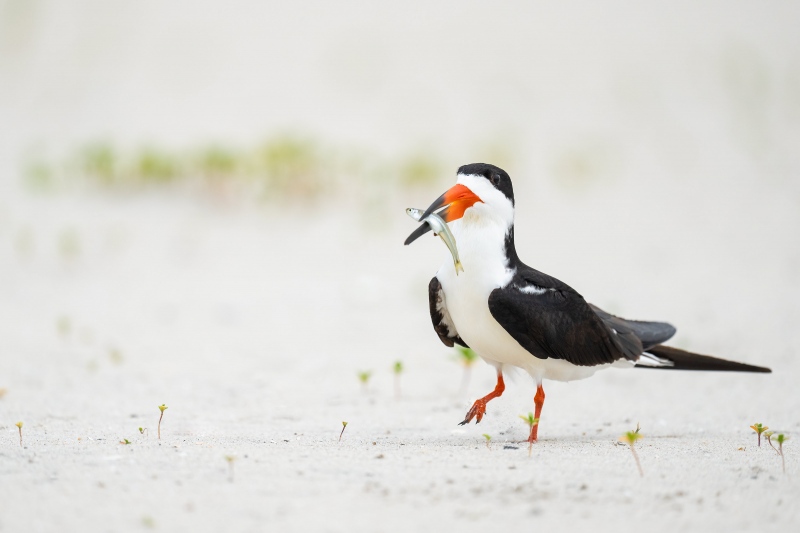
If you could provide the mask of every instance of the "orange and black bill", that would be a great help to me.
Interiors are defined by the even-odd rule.
[[[450,222],[461,218],[466,210],[474,204],[482,200],[467,187],[461,184],[456,184],[443,194],[427,208],[421,218],[423,220],[437,210],[442,209],[437,213],[446,222]],[[404,244],[407,245],[426,233],[432,229],[427,223],[423,222],[406,240]]]

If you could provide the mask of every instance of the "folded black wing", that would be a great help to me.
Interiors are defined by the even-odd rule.
[[[615,331],[607,327],[580,294],[563,282],[528,267],[518,269],[513,279],[505,287],[496,289],[489,296],[489,307],[491,314],[507,332],[535,357],[542,359],[552,358],[565,360],[578,366],[592,366],[613,362],[620,359],[636,360],[642,352],[641,343],[635,337],[627,338],[621,343]]]
[[[641,343],[644,350],[667,341],[676,333],[676,329],[671,325],[665,322],[639,321],[630,320],[615,316],[607,312],[592,304],[588,304],[592,309],[601,319],[607,327],[617,332],[617,334],[626,338],[631,335],[636,337]]]
[[[445,296],[438,278],[434,277],[429,284],[429,306],[432,323],[434,328],[440,339],[446,346],[453,347],[455,343],[468,348],[466,343],[461,339],[450,316],[446,306]]]

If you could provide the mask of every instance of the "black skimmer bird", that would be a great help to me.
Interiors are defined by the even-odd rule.
[[[455,237],[464,271],[459,274],[449,260],[442,265],[429,285],[429,307],[434,329],[443,343],[451,348],[455,344],[471,348],[497,371],[497,384],[492,392],[476,401],[461,423],[480,422],[486,411],[486,404],[504,392],[503,369],[507,366],[519,367],[529,373],[537,383],[534,418],[539,420],[545,396],[542,384],[544,379],[568,381],[590,377],[598,370],[614,366],[688,370],[771,372],[770,369],[693,353],[662,345],[677,332],[669,323],[634,321],[614,316],[589,303],[570,286],[523,263],[517,255],[514,238],[514,215],[515,203],[511,179],[505,171],[493,165],[478,163],[459,167],[456,184],[432,203],[419,220],[436,211],[448,223]],[[405,240],[406,246],[431,229],[424,223]],[[532,425],[528,442],[537,441],[539,424]]]

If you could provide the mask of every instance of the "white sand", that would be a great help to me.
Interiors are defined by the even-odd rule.
[[[800,435],[797,350],[800,343],[800,130],[798,9],[796,2],[579,3],[496,5],[417,2],[376,9],[373,4],[247,2],[11,2],[0,2],[0,389],[0,532],[37,531],[551,531],[793,531],[798,525]],[[106,139],[129,151],[148,144],[178,151],[215,142],[242,148],[287,130],[334,145],[361,148],[387,165],[426,149],[443,163],[448,185],[458,165],[485,158],[508,167],[516,183],[518,251],[530,265],[560,278],[606,310],[633,318],[667,320],[679,327],[674,345],[774,368],[772,375],[706,374],[613,370],[573,384],[548,383],[539,442],[528,457],[520,414],[532,411],[533,386],[524,375],[512,380],[479,426],[457,427],[471,402],[495,385],[491,369],[479,362],[466,395],[458,396],[463,371],[430,329],[426,284],[447,252],[435,238],[401,246],[413,226],[402,208],[428,205],[442,190],[370,190],[352,205],[335,196],[316,206],[216,207],[178,196],[106,197],[61,192],[36,198],[19,192],[19,169],[31,160],[63,161],[86,141]],[[785,476],[775,451],[755,446],[755,421],[788,433]],[[640,479],[630,452],[616,440],[639,422],[645,438],[637,445],[646,476]],[[401,400],[394,399],[392,365],[398,358],[405,363]],[[373,370],[368,393],[362,392],[355,373]],[[160,444],[155,435],[160,403],[167,403]],[[18,443],[17,420],[24,421],[24,448]],[[350,422],[341,443],[337,442],[342,420]],[[225,456],[235,456],[233,482]]]
[[[697,231],[692,207],[680,219],[661,215],[655,205],[653,226],[669,225],[664,246],[641,243],[642,252],[662,253],[659,264],[638,260],[639,246],[618,246],[614,253],[585,257],[599,234],[619,235],[626,228],[611,215],[604,228],[549,227],[545,221],[567,208],[586,221],[603,215],[612,197],[597,192],[598,202],[526,196],[530,222],[517,228],[521,256],[557,266],[547,270],[573,284],[595,303],[637,318],[671,320],[678,328],[675,345],[772,367],[775,374],[761,375],[609,370],[589,380],[570,384],[548,383],[539,442],[529,458],[520,414],[532,410],[533,386],[525,375],[512,380],[505,396],[492,402],[482,424],[457,427],[471,400],[493,388],[492,371],[478,363],[466,398],[457,398],[462,372],[432,331],[427,313],[426,283],[446,251],[437,239],[425,239],[406,249],[400,244],[413,225],[402,212],[403,199],[387,204],[396,216],[377,229],[363,228],[356,212],[223,210],[160,197],[119,200],[88,197],[24,198],[3,205],[0,229],[0,386],[8,390],[0,403],[2,438],[0,445],[0,531],[263,530],[381,531],[539,527],[663,530],[777,530],[798,522],[796,441],[786,444],[787,473],[771,448],[757,448],[749,425],[759,421],[797,437],[798,307],[797,248],[770,241],[752,244],[759,253],[742,253],[741,237],[752,223],[733,216],[708,245],[709,232]],[[757,202],[764,216],[758,223],[767,236],[774,224],[798,226],[799,214]],[[646,477],[640,479],[630,452],[616,438],[639,423],[645,438],[637,445]],[[70,260],[57,254],[57,237],[73,227],[81,250]],[[400,358],[406,365],[400,401],[394,398],[391,365]],[[29,253],[16,251],[13,238],[24,226],[33,234]],[[155,435],[159,403],[167,403],[160,444]],[[356,372],[374,370],[367,394],[360,389]],[[68,317],[71,332],[62,338],[57,327],[58,317]],[[16,420],[24,420],[24,448],[18,445]],[[226,455],[234,455],[234,480],[230,482]],[[341,443],[336,441],[343,419],[349,422]],[[435,192],[417,191],[420,206]],[[484,446],[483,431],[492,435],[491,451]],[[536,228],[555,233],[535,238]]]

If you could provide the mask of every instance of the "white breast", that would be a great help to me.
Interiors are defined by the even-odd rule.
[[[489,217],[480,216],[483,206],[479,203],[467,210],[464,217],[449,224],[456,240],[464,272],[456,275],[452,259],[448,256],[436,275],[441,284],[447,309],[460,337],[488,363],[500,368],[505,364],[523,368],[540,384],[543,378],[564,381],[570,381],[591,376],[599,367],[579,367],[558,359],[539,359],[531,354],[509,335],[490,313],[488,305],[488,297],[494,289],[507,286],[515,272],[508,267],[504,248],[505,226],[491,221]]]

